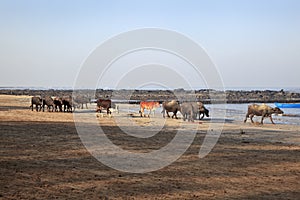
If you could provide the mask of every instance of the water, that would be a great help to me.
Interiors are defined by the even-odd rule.
[[[245,118],[249,104],[226,104],[226,119],[243,122]],[[297,117],[284,116],[278,115],[272,115],[273,121],[277,124],[285,124],[296,125],[300,125],[300,109],[299,108],[295,109],[280,109],[283,110],[284,114],[291,115],[297,115]],[[216,109],[221,109],[225,106],[223,105],[214,104],[212,105],[207,105],[205,106],[209,109],[215,108]],[[254,119],[254,121],[260,122],[261,118],[260,116],[256,116],[252,119]],[[264,123],[271,123],[268,117],[264,121]],[[275,105],[271,103],[270,104],[266,104],[272,107],[275,107]],[[250,122],[249,118],[247,122]]]
[[[248,104],[226,104],[226,114],[225,118],[230,120],[242,122],[245,118],[246,112],[247,112]],[[273,119],[275,123],[279,124],[283,124],[300,125],[300,117],[279,116],[273,115]],[[225,88],[228,90],[243,90],[247,91],[254,90],[271,90],[278,91],[282,89],[285,91],[298,92],[300,92],[300,88],[294,88],[290,87],[286,88],[246,88],[236,87],[234,88]],[[0,89],[11,89],[11,90],[15,89],[26,90],[24,89],[37,90],[60,89],[62,90],[71,89],[73,89],[70,87],[0,87]],[[289,108],[291,109],[282,109],[284,112],[284,114],[292,115],[296,115],[300,116],[300,109],[293,109]],[[219,109],[219,110],[223,109],[225,105],[215,104],[211,105],[206,105],[206,106],[210,111],[213,107],[217,110]],[[139,104],[132,109],[129,112],[128,107],[123,111],[134,113],[139,111]],[[155,115],[159,115],[162,113],[160,113],[162,109],[158,107],[155,113],[157,114]],[[210,116],[216,118],[220,117],[224,117],[219,115],[217,111],[214,116]],[[254,121],[260,121],[261,117],[254,117]],[[267,123],[271,123],[269,119],[268,118],[263,122]],[[274,108],[276,106],[273,104],[267,104]]]
[[[208,104],[204,106],[211,111],[213,108],[216,112],[214,114],[210,113],[210,118],[218,119],[224,117],[221,114],[224,108],[226,109],[226,114],[225,116],[226,121],[230,121],[243,122],[245,118],[249,104]],[[284,114],[293,115],[298,115],[298,117],[293,117],[276,115],[272,115],[273,121],[277,124],[279,124],[300,125],[300,109],[282,109],[284,112]],[[120,111],[123,112],[134,113],[138,113],[140,108],[138,104],[128,106],[128,104],[120,104]],[[162,111],[162,107],[160,107],[155,110],[155,116],[162,116],[161,111]],[[261,116],[254,116],[254,121],[260,122],[261,118]],[[264,123],[268,124],[272,124],[268,117],[264,121]],[[272,107],[276,106],[273,104],[266,104]],[[145,110],[145,114],[148,114],[149,110]],[[180,112],[178,112],[178,116],[180,117],[181,116]],[[248,119],[248,123],[250,123],[250,119]]]

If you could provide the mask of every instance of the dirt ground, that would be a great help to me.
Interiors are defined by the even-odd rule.
[[[300,127],[289,125],[274,125],[270,124],[260,125],[233,121],[226,123],[217,144],[207,156],[200,159],[198,153],[210,122],[208,119],[203,121],[191,146],[177,161],[166,167],[156,171],[145,173],[128,173],[109,168],[97,160],[86,149],[77,134],[72,113],[35,112],[29,109],[30,96],[10,96],[0,95],[0,199],[299,199],[300,193]],[[114,117],[103,116],[98,119],[100,124],[108,130],[108,135],[115,143],[125,148],[134,150],[142,144],[143,148],[155,149],[167,144],[174,136],[174,131],[183,120],[167,119],[168,126],[164,127],[159,135],[150,139],[140,139],[140,145],[136,144],[124,134],[116,136],[120,129],[114,124]],[[147,120],[136,117],[135,120],[146,125]]]

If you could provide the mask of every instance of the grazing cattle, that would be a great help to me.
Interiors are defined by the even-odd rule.
[[[62,103],[64,107],[64,112],[71,112],[75,111],[75,105],[76,105],[71,96],[63,96],[62,99]],[[74,110],[72,109],[73,107],[74,109]]]
[[[43,104],[43,100],[39,97],[32,97],[31,102],[31,106],[30,106],[32,109],[33,112],[33,105],[35,105],[36,109],[36,111],[41,111]]]
[[[99,112],[99,110],[101,114],[102,110],[103,109],[107,111],[107,114],[111,114],[111,111],[110,111],[112,103],[110,99],[98,99],[97,102],[97,107],[96,112]]]
[[[172,118],[176,117],[174,118],[178,119],[177,116],[177,112],[180,111],[180,106],[178,102],[179,101],[173,100],[171,101],[166,101],[162,103],[163,110],[162,111],[164,119],[165,117],[165,112],[167,115],[167,117],[170,117],[169,112],[173,112],[173,114]]]
[[[196,102],[198,103],[193,103],[193,106],[198,108],[198,109],[195,114],[195,117],[194,117],[196,120],[198,116],[199,121],[200,120],[204,118],[204,116],[209,117],[209,110],[205,108],[205,107],[202,102]]]
[[[185,102],[183,103],[182,103],[180,107],[180,111],[183,116],[183,118],[184,122],[187,118],[188,120],[189,121],[193,122],[194,120],[195,113],[199,110],[199,108],[198,104],[195,103]]]
[[[149,112],[148,116],[149,118],[151,113],[153,110],[153,115],[155,110],[155,109],[160,106],[159,102],[149,101],[150,102],[145,101],[141,101],[140,104],[140,110],[139,112],[142,118],[143,116],[145,117],[144,111],[145,109],[149,110]]]
[[[50,97],[48,96],[44,98],[43,101],[43,107],[42,105],[43,109],[43,113],[46,105],[47,107],[47,109],[50,113],[50,107],[52,112],[53,112],[55,107],[54,100]]]
[[[272,123],[272,124],[276,124],[273,122],[272,115],[273,114],[283,114],[283,111],[278,108],[277,107],[273,108],[265,104],[260,105],[254,104],[248,106],[248,111],[245,118],[244,123],[247,121],[247,118],[250,118],[251,122],[254,123],[253,118],[255,115],[258,116],[262,116],[261,120],[261,124],[263,124],[263,121],[265,117],[269,117]]]
[[[62,112],[62,104],[63,106],[62,98],[56,97],[54,97],[53,100],[55,107],[54,107],[56,112],[58,112],[58,111]]]

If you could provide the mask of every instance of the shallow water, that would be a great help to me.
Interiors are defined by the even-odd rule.
[[[280,109],[287,115],[298,115],[294,117],[289,116],[273,115],[272,114],[273,121],[277,124],[285,124],[296,125],[300,125],[300,109],[298,108],[290,108],[288,109]],[[248,106],[250,104],[226,104],[226,118],[231,119],[237,121],[243,121],[247,112]],[[225,105],[221,105],[215,104],[213,105],[207,105],[205,106],[209,109],[214,108],[219,109],[217,108],[221,108]],[[254,119],[254,121],[260,122],[261,118],[261,117],[256,116],[252,119]],[[271,123],[268,117],[264,121],[264,123]],[[272,107],[276,106],[273,104],[266,104]],[[250,122],[250,119],[248,119],[248,122]]]
[[[222,113],[223,113],[224,109],[226,109],[225,118],[227,121],[232,121],[243,122],[245,118],[249,104],[225,104],[227,105],[221,104],[209,104],[204,106],[210,110],[210,111],[215,110],[213,114],[213,116],[211,112],[210,118],[218,119],[224,117]],[[284,114],[291,115],[298,115],[295,117],[276,115],[272,115],[273,121],[277,124],[279,124],[300,125],[300,109],[298,108],[296,109],[282,109],[284,112]],[[134,105],[124,104],[120,104],[120,111],[123,112],[134,113],[138,113],[140,108],[138,104]],[[162,107],[160,107],[155,110],[155,116],[162,116],[161,111],[162,111]],[[254,116],[254,121],[260,122],[261,118],[260,116]],[[269,124],[272,122],[268,119],[270,118],[266,118],[263,123]],[[266,104],[272,107],[276,106],[273,104]],[[147,114],[150,112],[147,110],[145,110],[145,114]],[[250,119],[248,119],[247,123],[250,123]],[[177,116],[181,116],[180,112]]]

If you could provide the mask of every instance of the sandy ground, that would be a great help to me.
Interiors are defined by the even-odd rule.
[[[72,113],[66,113],[36,112],[29,109],[30,96],[10,96],[0,95],[0,199],[299,199],[300,193],[300,126],[266,124],[262,126],[257,124],[244,123],[233,121],[226,122],[220,138],[211,152],[206,157],[199,159],[198,153],[210,123],[219,123],[208,120],[198,121],[199,127],[194,141],[187,151],[175,162],[168,166],[159,170],[141,174],[121,172],[103,165],[88,152],[82,143],[76,131]],[[158,135],[150,138],[134,140],[130,137],[126,136],[116,124],[116,116],[111,118],[105,115],[96,119],[106,131],[107,136],[116,144],[133,151],[141,151],[157,149],[167,144],[174,136],[179,126],[189,123],[181,120],[167,119],[164,126]],[[138,117],[138,113],[132,113],[132,118],[137,126],[145,126],[151,128],[152,120]],[[127,128],[135,130],[135,125],[128,123]],[[154,121],[164,119],[159,115]]]

